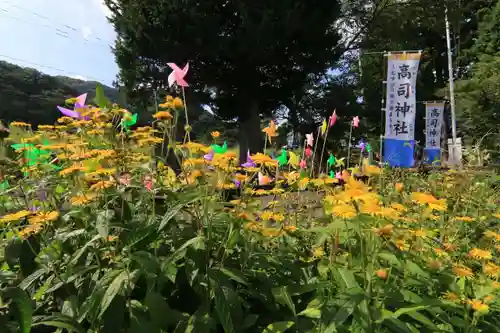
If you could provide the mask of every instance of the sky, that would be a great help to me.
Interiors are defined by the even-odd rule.
[[[112,26],[107,19],[110,13],[101,0],[0,0],[0,59],[25,67],[31,67],[51,75],[63,75],[81,79],[98,81],[110,86],[118,73],[118,67],[115,62],[110,46],[114,44],[116,35]]]

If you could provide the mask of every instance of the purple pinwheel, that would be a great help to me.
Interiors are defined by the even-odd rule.
[[[85,104],[85,103],[87,95],[86,93],[76,97],[76,102],[75,102],[73,110],[58,106],[57,107],[62,114],[69,117],[79,119],[87,119],[90,117],[84,117],[76,110],[88,107]]]
[[[361,139],[359,142],[359,143],[356,147],[360,149],[361,149],[362,152],[364,152],[366,148],[366,143]]]
[[[256,167],[256,165],[252,159],[250,155],[249,151],[247,151],[247,159],[246,163],[241,164],[241,166],[245,168],[252,167]]]
[[[214,156],[214,152],[212,151],[211,150],[208,154],[204,155],[204,159],[207,161],[212,161]]]
[[[242,183],[238,180],[234,180],[233,182],[234,182],[236,188],[240,188],[241,184]]]

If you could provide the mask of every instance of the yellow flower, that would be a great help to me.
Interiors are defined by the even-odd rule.
[[[288,232],[295,232],[297,229],[297,227],[293,225],[286,225],[288,226],[284,226],[283,229],[284,230]]]
[[[391,207],[396,210],[400,212],[406,212],[407,210],[407,208],[401,204],[397,203],[391,203]]]
[[[275,237],[279,236],[283,233],[282,230],[275,228],[264,228],[262,231],[262,235],[268,237]]]
[[[500,213],[496,213],[498,214],[493,214],[494,217],[498,219],[500,219]]]
[[[404,239],[400,239],[395,242],[395,246],[401,251],[407,251],[409,250],[409,246]]]
[[[400,193],[401,192],[403,191],[404,187],[405,186],[401,183],[396,183],[394,186],[396,191]]]
[[[173,107],[176,109],[182,109],[184,107],[184,103],[183,103],[182,99],[178,98],[180,97],[175,97],[172,103]]]
[[[170,108],[172,107],[173,97],[169,95],[167,95],[165,101],[165,103],[159,104],[159,107],[164,108]]]
[[[108,188],[114,185],[114,181],[98,181],[97,183],[93,184],[90,188],[91,191],[96,191]]]
[[[24,122],[20,122],[14,121],[10,123],[10,126],[25,127],[31,127],[31,124],[26,123]]]
[[[79,206],[84,205],[91,202],[97,195],[94,193],[90,193],[84,195],[72,197],[70,200],[71,204],[75,206]]]
[[[331,211],[333,215],[344,218],[349,219],[354,217],[358,214],[357,213],[354,207],[350,205],[345,204],[341,204],[333,207]]]
[[[56,220],[59,216],[59,212],[55,211],[51,211],[49,212],[39,212],[29,218],[29,223],[32,224],[41,224],[52,221]]]
[[[474,275],[473,271],[468,267],[464,265],[460,264],[454,264],[452,269],[453,273],[459,277],[470,278],[472,278]]]
[[[169,120],[173,118],[173,117],[170,112],[166,111],[159,111],[153,115],[153,118],[160,120]]]
[[[392,224],[388,224],[380,228],[376,228],[375,227],[374,232],[380,236],[389,236],[393,233],[393,229],[394,229]]]
[[[325,253],[323,248],[321,247],[317,247],[313,249],[313,256],[314,258],[318,258],[323,257]]]
[[[483,273],[492,278],[497,278],[500,273],[500,266],[497,265],[493,263],[489,262],[483,268]]]
[[[387,270],[383,269],[378,269],[375,273],[377,277],[383,280],[386,280],[388,276]]]
[[[19,236],[25,239],[29,237],[30,235],[39,233],[42,230],[43,226],[42,224],[31,224],[22,228],[19,232]]]
[[[446,291],[443,295],[443,299],[444,298],[447,300],[454,302],[459,302],[460,300],[460,299],[457,294],[453,293],[455,292]]]
[[[469,251],[468,256],[475,259],[480,260],[487,260],[492,258],[491,252],[486,250],[483,250],[478,248],[474,248]]]
[[[466,216],[457,216],[452,219],[455,221],[471,222],[475,220],[474,219],[470,217]]]
[[[1,217],[0,219],[0,223],[12,222],[17,221],[32,214],[32,212],[25,210],[23,210],[12,214],[8,214]]]
[[[300,180],[298,184],[298,186],[300,190],[304,190],[307,186],[309,182],[309,178],[305,177],[301,179]]]
[[[211,131],[211,135],[213,138],[217,138],[220,137],[220,132],[218,131],[213,131],[212,133]]]
[[[468,300],[467,303],[472,306],[471,307],[474,311],[481,312],[483,313],[488,312],[489,308],[487,304],[484,303],[480,300],[474,299],[476,300]]]

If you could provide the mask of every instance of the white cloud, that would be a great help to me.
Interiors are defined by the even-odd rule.
[[[88,81],[88,78],[84,76],[80,75],[75,75],[71,76],[72,78],[85,81]]]
[[[83,38],[87,40],[92,34],[92,29],[88,26],[83,26],[82,28],[82,32]]]

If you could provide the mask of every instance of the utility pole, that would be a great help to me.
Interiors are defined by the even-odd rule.
[[[450,26],[448,18],[448,6],[445,6],[445,21],[446,31],[447,49],[449,80],[450,101],[451,111],[452,133],[452,159],[454,163],[458,163],[460,165],[462,161],[458,161],[458,155],[456,149],[457,140],[456,127],[456,110],[455,106],[454,83],[453,73],[452,54],[451,47]]]

